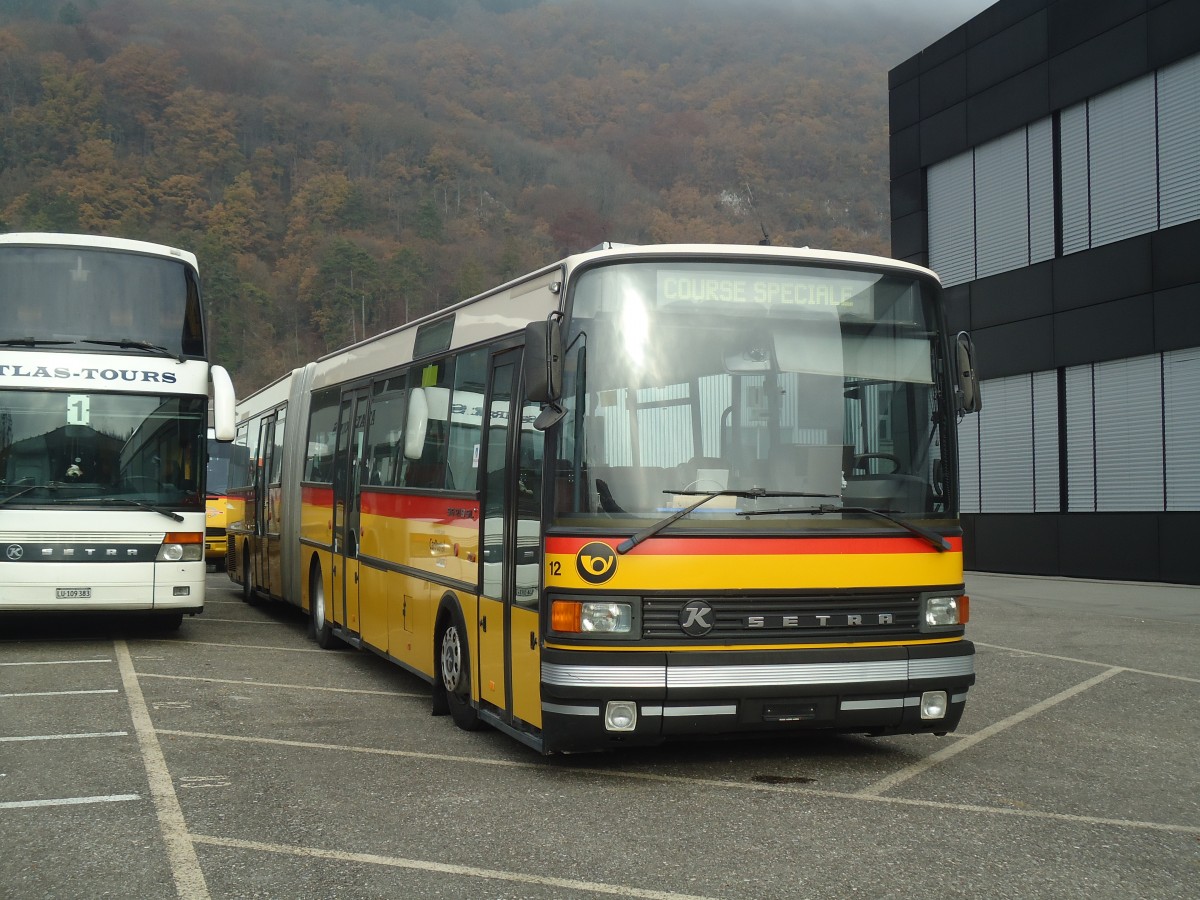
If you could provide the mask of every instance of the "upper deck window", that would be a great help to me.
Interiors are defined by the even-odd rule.
[[[0,307],[5,315],[0,330],[0,342],[30,340],[32,345],[45,343],[67,351],[94,352],[105,350],[112,342],[119,353],[121,344],[135,341],[159,347],[177,356],[204,357],[205,351],[198,282],[194,271],[182,261],[123,251],[44,246],[0,245]]]

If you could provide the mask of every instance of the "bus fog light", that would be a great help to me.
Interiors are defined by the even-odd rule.
[[[923,720],[933,720],[945,718],[948,706],[948,697],[946,691],[928,691],[921,694],[920,705],[920,715]]]
[[[182,597],[190,596],[190,586],[174,586],[172,592],[173,596]]]
[[[606,730],[616,732],[627,732],[635,730],[637,718],[637,706],[635,701],[608,701],[605,712],[605,724]]]

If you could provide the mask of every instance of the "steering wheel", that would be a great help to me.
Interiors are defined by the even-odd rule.
[[[891,463],[893,467],[891,472],[880,474],[895,474],[899,473],[902,467],[900,459],[896,456],[889,453],[878,452],[874,453],[857,454],[854,459],[853,472],[860,469],[867,470],[867,462],[874,459],[883,460]]]

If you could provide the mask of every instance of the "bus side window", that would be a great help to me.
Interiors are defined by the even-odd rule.
[[[413,390],[420,388],[424,393],[428,411],[428,420],[424,444],[419,458],[410,460],[403,473],[402,486],[421,489],[433,489],[454,488],[453,483],[446,484],[450,411],[450,388],[454,366],[452,360],[444,360],[414,370],[410,375],[410,385]]]
[[[304,481],[327,484],[332,482],[332,465],[336,434],[339,395],[339,391],[335,388],[314,393],[308,429]]]

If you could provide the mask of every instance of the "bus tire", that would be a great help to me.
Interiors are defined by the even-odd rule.
[[[471,731],[479,729],[481,725],[477,711],[471,704],[469,649],[466,638],[466,631],[461,614],[455,607],[443,620],[443,626],[438,633],[437,647],[438,669],[438,686],[442,692],[448,710],[454,722],[460,729]],[[438,703],[435,697],[435,712]]]
[[[249,548],[247,544],[243,544],[242,548],[240,572],[241,578],[241,598],[244,603],[253,604],[254,598],[251,577]]]
[[[309,598],[310,606],[309,632],[319,647],[323,649],[335,649],[342,645],[333,632],[333,624],[325,617],[324,589],[320,566],[314,562],[310,572]]]
[[[183,611],[168,611],[154,614],[153,623],[157,630],[165,632],[169,632],[178,631],[181,627],[184,615]]]

